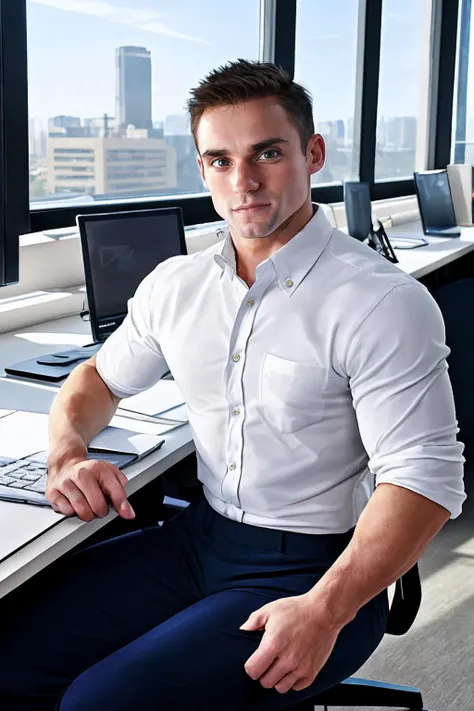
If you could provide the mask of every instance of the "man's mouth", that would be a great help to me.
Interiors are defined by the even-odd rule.
[[[233,210],[236,212],[245,213],[247,214],[261,211],[265,208],[269,207],[269,203],[258,202],[254,202],[256,203],[251,203],[239,206]]]

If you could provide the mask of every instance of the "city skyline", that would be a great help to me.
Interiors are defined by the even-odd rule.
[[[44,195],[46,178],[51,193],[70,183],[94,194],[108,189],[77,165],[75,157],[51,158],[58,140],[70,139],[73,152],[90,139],[125,139],[143,147],[135,150],[130,170],[144,178],[153,176],[135,157],[146,149],[146,141],[162,140],[168,171],[177,171],[176,190],[202,190],[185,104],[191,87],[196,85],[213,67],[240,57],[258,59],[259,0],[244,0],[231,12],[232,32],[222,35],[224,14],[220,0],[202,0],[197,16],[192,0],[176,0],[172,8],[159,0],[138,0],[132,9],[129,0],[27,0],[31,176],[37,196]],[[320,0],[297,0],[295,79],[312,93],[315,129],[326,138],[328,157],[324,169],[314,177],[314,183],[358,179],[358,136],[354,142],[354,117],[356,94],[357,29],[360,0],[339,0],[330,8]],[[424,113],[422,102],[428,57],[426,38],[427,0],[384,0],[377,127],[376,179],[410,176],[415,168],[419,119]],[[108,179],[105,144],[97,144],[94,161],[96,173]],[[54,44],[34,29],[40,21],[56,37]],[[468,115],[468,137],[474,130],[474,122]],[[68,39],[74,24],[74,40]],[[58,59],[66,52],[67,56],[61,63]]]
[[[115,113],[115,47],[129,45],[146,46],[151,53],[153,64],[153,121],[164,120],[165,116],[183,112],[190,89],[213,68],[227,61],[241,57],[257,60],[259,48],[259,0],[244,0],[227,11],[220,0],[203,0],[198,6],[190,0],[177,0],[172,6],[159,0],[136,0],[132,9],[130,0],[28,0],[29,83],[31,115],[43,119],[60,114],[91,116]],[[339,0],[329,5],[319,0],[298,0],[295,79],[303,84],[313,93],[315,120],[324,121],[354,114],[358,0]],[[380,113],[387,116],[404,115],[419,116],[419,86],[422,57],[420,52],[424,0],[385,0],[381,64]]]

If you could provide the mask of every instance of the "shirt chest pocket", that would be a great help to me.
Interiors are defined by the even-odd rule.
[[[323,367],[303,364],[288,360],[272,354],[267,354],[261,372],[261,382],[260,395],[262,411],[266,420],[281,433],[291,433],[309,425],[319,422],[324,417],[325,403],[325,394],[328,378],[327,370]]]

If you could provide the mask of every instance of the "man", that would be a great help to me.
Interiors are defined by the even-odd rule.
[[[0,669],[0,691],[10,711],[93,711],[106,708],[112,711],[286,709],[353,674],[381,642],[387,618],[387,587],[412,566],[448,518],[459,515],[464,497],[462,444],[456,442],[456,421],[445,359],[447,353],[441,314],[425,288],[361,243],[332,228],[320,207],[311,204],[310,179],[324,164],[324,141],[314,130],[308,93],[274,65],[240,60],[211,73],[192,93],[189,106],[201,173],[218,213],[228,221],[229,233],[224,243],[190,256],[173,258],[158,266],[139,286],[126,320],[91,361],[76,368],[59,393],[51,410],[48,497],[56,511],[90,520],[107,514],[109,499],[123,518],[135,516],[125,494],[126,477],[111,465],[86,460],[86,443],[110,421],[120,399],[148,388],[170,368],[187,402],[205,497],[163,525],[112,540],[69,557],[51,589],[6,627]]]

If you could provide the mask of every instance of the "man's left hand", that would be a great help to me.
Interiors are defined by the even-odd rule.
[[[278,599],[253,612],[240,629],[249,630],[266,630],[258,648],[245,663],[245,669],[248,675],[255,680],[259,679],[262,686],[266,688],[274,688],[282,694],[290,690],[300,691],[311,685],[329,657],[332,651],[341,628],[329,619],[324,607],[305,595]]]

